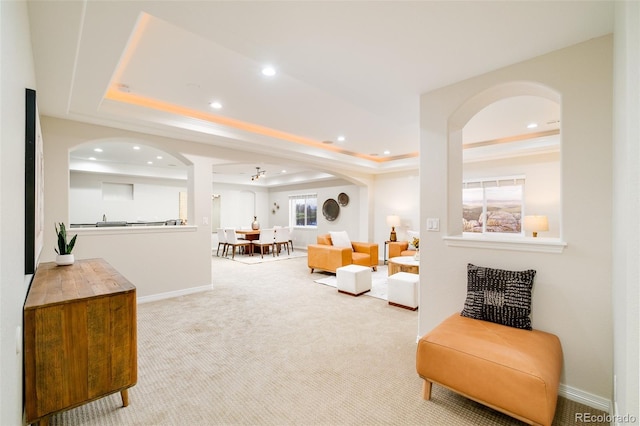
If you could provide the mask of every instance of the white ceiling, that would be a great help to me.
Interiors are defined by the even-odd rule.
[[[299,1],[277,2],[253,1],[152,1],[29,1],[40,114],[155,134],[247,151],[244,160],[221,157],[214,170],[218,175],[241,172],[248,176],[259,166],[281,180],[283,168],[290,177],[303,172],[345,171],[379,173],[416,166],[419,141],[419,94],[613,31],[612,2],[554,1],[425,1],[421,2],[385,1]],[[558,128],[559,110],[556,105],[530,103],[531,99],[513,99],[513,103],[492,108],[482,121],[465,129],[465,143],[490,140]],[[261,68],[269,63],[278,71],[272,78],[261,75]],[[95,146],[86,146],[76,160],[85,158]],[[224,107],[213,111],[208,103],[218,100]],[[529,122],[540,123],[537,129],[527,130]]]

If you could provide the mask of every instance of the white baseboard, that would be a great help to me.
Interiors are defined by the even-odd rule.
[[[564,384],[559,385],[558,395],[568,399],[608,413],[611,413],[612,406],[611,401],[605,398],[583,391],[579,389],[568,386]]]
[[[137,303],[140,304],[162,300],[177,297],[195,293],[200,292],[211,290],[213,289],[213,284],[203,286],[184,289],[170,292],[155,294],[154,295],[138,297],[137,299]]]

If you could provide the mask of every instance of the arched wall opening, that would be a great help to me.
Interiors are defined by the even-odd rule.
[[[69,224],[73,227],[130,226],[154,226],[193,223],[193,218],[188,216],[193,212],[193,202],[188,195],[192,184],[192,163],[180,154],[152,144],[129,138],[106,138],[88,141],[69,148]]]
[[[513,213],[504,213],[515,220],[514,228],[507,232],[479,232],[483,236],[503,236],[529,237],[531,233],[526,234],[521,222],[524,215],[546,215],[550,222],[550,232],[542,233],[544,237],[561,238],[561,136],[560,128],[554,137],[560,139],[555,146],[539,147],[546,143],[541,136],[543,132],[531,134],[531,138],[526,144],[516,138],[508,138],[498,139],[485,143],[470,144],[465,142],[465,128],[474,117],[493,105],[513,99],[542,99],[546,102],[557,106],[557,110],[561,112],[561,97],[558,92],[542,84],[528,81],[516,81],[502,84],[489,88],[469,98],[448,118],[448,205],[447,236],[478,236],[476,232],[464,232],[475,228],[468,226],[463,230],[463,222],[467,223],[463,218],[463,183],[473,179],[477,181],[507,178],[517,180],[522,183],[521,206],[517,207]],[[490,143],[495,150],[492,158],[476,161],[471,164],[465,160],[470,151],[489,148]],[[527,135],[520,135],[520,139],[524,139]],[[521,145],[515,149],[516,142]],[[558,120],[561,126],[560,116]]]

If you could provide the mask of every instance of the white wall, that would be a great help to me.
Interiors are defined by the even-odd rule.
[[[69,151],[78,145],[99,139],[116,138],[134,140],[182,157],[189,166],[188,196],[189,226],[155,232],[138,229],[121,230],[100,228],[74,230],[78,237],[74,251],[77,259],[97,257],[104,258],[137,287],[137,296],[147,298],[160,295],[182,294],[211,287],[211,229],[208,223],[211,216],[211,158],[195,154],[201,146],[182,141],[48,117],[42,117],[42,129],[44,141],[45,173],[45,224],[51,224],[51,232],[46,232],[41,262],[55,260],[53,223],[60,222],[69,223]]]
[[[533,293],[532,320],[535,328],[552,332],[560,337],[564,353],[561,393],[569,397],[606,410],[609,404],[612,388],[611,234],[612,116],[612,36],[600,38],[507,67],[425,94],[421,96],[421,223],[429,217],[440,218],[440,232],[430,232],[422,236],[421,247],[422,254],[419,333],[424,334],[449,315],[462,309],[466,290],[466,263],[516,270],[531,268],[537,270]],[[547,87],[559,94],[562,106],[562,169],[562,237],[569,244],[561,254],[451,246],[443,239],[449,231],[456,235],[461,231],[460,220],[462,163],[460,130],[466,123],[452,121],[468,101],[504,84],[531,82],[537,87]],[[485,105],[473,104],[469,107],[477,110]]]
[[[317,235],[340,230],[347,231],[352,241],[368,241],[368,236],[361,232],[360,223],[361,214],[360,203],[360,188],[356,185],[350,184],[340,179],[281,187],[271,188],[268,201],[270,226],[276,225],[289,226],[289,197],[294,195],[317,194],[318,208],[317,217],[318,225],[316,229],[293,228],[292,239],[295,247],[306,249],[307,244],[315,244]],[[322,205],[328,199],[337,199],[340,192],[349,195],[349,203],[345,206],[340,206],[340,211],[336,220],[330,222],[322,215]],[[274,202],[281,207],[274,214],[270,210],[274,208]]]
[[[23,423],[22,386],[23,369],[21,348],[17,351],[17,340],[21,345],[22,310],[31,276],[24,276],[24,206],[25,104],[25,88],[36,89],[26,1],[0,1],[0,52],[1,56],[0,89],[0,291],[0,425],[19,425]]]
[[[420,227],[419,173],[417,169],[402,172],[383,174],[375,176],[373,204],[375,231],[375,241],[379,246],[379,256],[384,259],[385,241],[389,240],[391,229],[386,223],[386,217],[390,215],[398,215],[401,220],[401,226],[396,227],[397,241],[408,241],[407,230],[418,231]]]
[[[614,262],[613,289],[614,353],[614,375],[617,385],[613,392],[615,415],[631,415],[640,420],[639,364],[640,360],[639,342],[640,302],[640,224],[638,220],[640,185],[640,120],[640,72],[640,2],[616,2],[614,45],[615,74],[614,97],[615,130],[614,135],[614,223],[613,235],[614,239],[613,256]]]
[[[245,228],[250,228],[255,215],[262,229],[270,226],[269,219],[270,213],[268,209],[268,189],[257,185],[245,185],[218,183],[213,183],[212,190],[214,194],[220,195],[220,227],[240,229]],[[215,233],[216,229],[211,229]]]
[[[69,212],[69,224],[90,224],[101,220],[105,214],[108,221],[149,222],[162,221],[179,218],[179,192],[187,192],[187,182],[173,179],[148,178],[137,176],[119,176],[94,173],[71,171],[70,175]],[[102,194],[102,183],[132,184],[133,188],[133,200],[104,200]]]
[[[294,247],[306,249],[307,245],[316,243],[316,236],[335,230],[346,230],[353,241],[370,240],[361,230],[361,190],[357,185],[351,184],[341,179],[268,188],[248,185],[213,183],[213,192],[220,195],[221,217],[221,226],[238,228],[251,226],[252,210],[248,207],[252,202],[253,193],[256,193],[256,209],[261,229],[276,226],[289,226],[289,197],[294,195],[317,194],[318,198],[318,227],[311,229],[293,228],[292,237]],[[345,206],[341,206],[338,218],[332,222],[327,221],[322,214],[322,205],[329,197],[337,200],[338,194],[345,192],[349,197],[349,203]],[[217,247],[217,236],[212,239],[213,247]]]

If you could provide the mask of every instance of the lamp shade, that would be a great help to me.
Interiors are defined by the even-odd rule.
[[[401,220],[399,216],[395,215],[390,215],[386,217],[386,221],[387,225],[393,227],[400,226],[401,222]]]
[[[547,216],[541,215],[529,215],[524,217],[523,225],[525,231],[531,231],[536,238],[538,232],[544,231],[548,231],[549,227],[548,226],[548,220]]]

